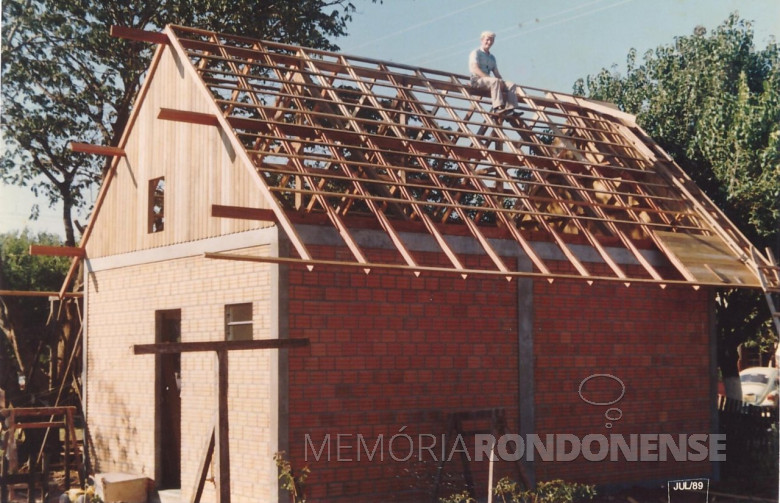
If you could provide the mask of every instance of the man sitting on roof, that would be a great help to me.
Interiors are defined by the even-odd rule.
[[[471,52],[469,58],[469,68],[471,76],[471,85],[476,88],[490,90],[492,102],[492,112],[501,114],[511,112],[518,106],[515,83],[503,80],[497,67],[496,58],[490,51],[495,39],[495,33],[491,31],[484,31],[481,35],[481,46]],[[490,77],[491,71],[494,76]]]

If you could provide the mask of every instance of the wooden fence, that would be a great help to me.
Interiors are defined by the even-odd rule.
[[[778,455],[778,407],[760,407],[723,396],[718,396],[718,409],[720,432],[726,435],[726,460],[722,467],[721,475],[725,477],[751,474],[759,475],[765,471],[777,471]]]

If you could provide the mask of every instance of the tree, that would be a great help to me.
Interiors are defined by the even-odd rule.
[[[62,354],[65,350],[55,323],[50,323],[49,300],[44,297],[0,297],[0,360],[3,370],[0,376],[0,387],[15,396],[19,390],[18,375],[24,375],[28,381],[27,385],[42,393],[48,390],[61,372]],[[68,269],[68,259],[61,257],[31,256],[28,251],[31,244],[57,246],[62,244],[60,239],[54,235],[43,232],[34,237],[27,230],[0,235],[0,290],[39,291],[58,291]],[[40,359],[46,359],[47,368],[35,368]]]
[[[4,156],[0,161],[0,181],[29,187],[34,194],[46,196],[51,204],[62,201],[65,245],[74,246],[77,240],[75,210],[90,210],[89,190],[100,181],[111,161],[69,151],[69,141],[116,145],[124,129],[154,49],[150,44],[111,38],[109,28],[114,25],[157,32],[170,23],[324,49],[339,49],[328,39],[343,35],[355,6],[348,0],[237,0],[230,2],[211,0],[167,0],[134,2],[79,0],[12,0],[2,3],[2,111]],[[60,379],[69,354],[77,354],[78,302],[72,300],[57,308],[56,327],[40,325],[51,316],[47,300],[7,297],[0,307],[2,373],[12,373],[0,386],[15,382],[18,371],[27,372],[26,366],[38,360],[28,349],[44,340],[51,352],[48,387]],[[2,270],[7,288],[21,290],[60,290],[64,275],[45,274],[36,264],[46,263],[47,258],[22,258],[33,238],[24,232],[21,236],[3,236],[4,249]],[[51,236],[39,236],[40,244],[56,244]],[[18,281],[26,273],[33,282]],[[36,279],[44,276],[48,279],[45,285]]]
[[[152,55],[149,45],[110,37],[109,28],[113,25],[156,31],[171,23],[326,49],[338,49],[328,38],[343,35],[355,6],[347,0],[239,0],[228,2],[213,0],[194,0],[187,2],[171,0],[133,2],[80,0],[12,0],[3,3],[2,57],[3,138],[6,154],[0,162],[0,178],[3,182],[30,187],[33,193],[46,196],[51,204],[62,201],[66,245],[73,246],[76,241],[74,210],[89,208],[88,190],[100,180],[110,161],[69,151],[68,144],[72,140],[115,146],[130,115],[132,104]],[[38,208],[32,208],[33,217]]]
[[[612,69],[576,81],[574,88],[576,94],[614,103],[623,110],[637,116],[637,121],[675,160],[737,225],[753,243],[759,246],[780,248],[780,51],[774,39],[762,50],[755,49],[751,24],[734,13],[710,34],[703,27],[697,27],[692,35],[677,37],[673,45],[659,47],[646,53],[642,63],[638,65],[636,50],[629,51],[625,76]],[[739,383],[737,376],[737,346],[749,338],[758,340],[771,330],[769,314],[761,296],[754,291],[734,290],[717,293],[719,364],[724,380]],[[732,393],[741,400],[741,390]]]

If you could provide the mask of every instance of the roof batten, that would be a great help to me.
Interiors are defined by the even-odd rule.
[[[719,254],[745,256],[750,243],[721,215],[714,214],[706,196],[689,187],[690,183],[669,158],[641,133],[631,115],[573,96],[520,86],[521,119],[491,116],[488,96],[469,87],[468,76],[176,26],[167,28],[181,57],[187,58],[219,111],[213,118],[224,125],[255,173],[272,210],[288,234],[308,215],[321,214],[343,238],[353,257],[335,262],[370,269],[402,267],[416,274],[435,270],[421,264],[422,256],[413,255],[398,230],[404,222],[419,223],[438,245],[436,262],[449,264],[441,269],[467,277],[474,274],[500,274],[508,280],[520,273],[510,268],[487,236],[509,235],[533,262],[535,277],[575,279],[617,281],[627,286],[634,283],[755,286],[735,269],[726,272],[718,262],[704,279],[705,266],[688,273],[678,249],[668,245],[676,235],[701,236],[725,243]],[[353,240],[350,216],[372,216],[404,259],[402,264],[372,262]],[[483,268],[468,267],[472,257],[458,256],[447,240],[454,225],[473,240]],[[565,266],[550,267],[533,249],[540,240],[554,243]],[[572,245],[589,244],[604,264],[586,265],[573,251]],[[652,265],[644,256],[653,250],[662,253],[674,267]],[[615,249],[632,257],[640,266],[620,266],[611,256]],[[331,264],[302,254],[301,264]],[[303,253],[303,243],[293,239]]]

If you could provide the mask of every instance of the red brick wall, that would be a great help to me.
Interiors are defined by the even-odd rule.
[[[385,499],[417,501],[430,494],[439,464],[447,412],[502,407],[507,410],[509,431],[517,433],[518,401],[518,344],[517,281],[491,277],[423,274],[418,278],[408,272],[376,270],[367,275],[358,269],[316,267],[312,273],[302,268],[289,269],[289,336],[310,338],[311,347],[289,353],[289,455],[296,469],[308,464],[311,471],[306,490],[310,501],[353,500],[356,495],[384,493]],[[685,287],[607,284],[588,286],[584,281],[534,281],[536,432],[541,433],[708,433],[710,412],[708,399],[709,375],[706,293]],[[706,473],[707,466],[672,466],[668,463],[599,463],[576,461],[564,463],[536,463],[537,480],[557,478],[593,483],[611,483],[684,476],[690,472]],[[586,404],[577,392],[582,380],[595,372],[616,375],[626,386],[625,396],[615,405],[603,407]],[[603,403],[615,395],[609,384],[621,386],[609,378],[607,383],[592,379],[583,390],[589,400]],[[459,456],[446,463],[444,479],[452,484],[439,495],[463,489]],[[605,429],[605,410],[620,407],[622,416],[611,429]],[[471,463],[479,487],[484,487],[487,462]],[[409,440],[397,437],[390,454],[391,438],[398,433],[411,436],[413,451],[408,461],[399,462],[409,454]],[[326,438],[330,439],[329,461],[327,448],[315,459]],[[503,462],[499,476],[511,471],[512,466]],[[313,247],[314,254],[327,255],[330,250]],[[435,460],[425,448],[435,443]],[[369,460],[380,435],[379,450]],[[449,458],[452,445],[447,445],[444,452]]]
[[[631,434],[689,434],[711,432],[710,414],[711,406],[708,318],[708,292],[687,286],[667,286],[664,290],[656,285],[633,284],[628,288],[619,283],[588,286],[584,281],[556,281],[551,285],[543,280],[535,282],[534,319],[537,433],[571,433],[581,438],[588,434],[622,434],[626,439]],[[536,463],[537,479],[562,478],[584,482],[606,484],[630,483],[643,480],[666,480],[709,474],[709,463],[693,462],[604,462],[597,465],[580,457],[577,461],[562,463]],[[587,379],[594,374],[607,374],[615,377],[600,376]],[[601,405],[589,404],[584,398]]]

